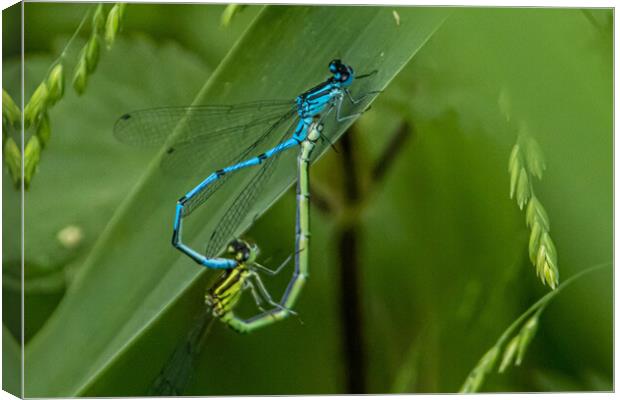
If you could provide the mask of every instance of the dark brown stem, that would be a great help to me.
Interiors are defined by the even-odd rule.
[[[346,368],[347,393],[358,394],[366,393],[365,383],[366,361],[363,332],[363,325],[361,309],[361,270],[359,260],[359,229],[357,221],[345,221],[338,238],[338,244],[340,268],[340,300],[342,327],[341,332]],[[360,194],[358,176],[354,155],[353,136],[354,132],[351,128],[341,140],[342,150],[342,164],[344,176],[345,192],[344,196],[345,210],[354,208],[360,200]]]
[[[375,164],[371,174],[372,182],[374,183],[379,182],[385,177],[387,172],[397,157],[404,147],[404,145],[410,136],[412,136],[413,128],[407,121],[403,121],[395,132],[387,146]]]
[[[344,191],[343,201],[341,207],[343,216],[340,230],[337,234],[339,261],[339,283],[342,345],[346,371],[346,391],[351,394],[363,394],[367,392],[366,383],[366,358],[362,312],[362,270],[359,257],[361,238],[360,221],[355,217],[351,217],[369,193],[368,190],[363,193],[360,187],[359,169],[355,157],[355,148],[354,143],[355,125],[343,137],[340,142]],[[407,122],[402,122],[370,172],[371,187],[383,179],[404,147],[413,130]],[[336,211],[334,202],[326,196],[314,196],[313,204],[329,215]]]

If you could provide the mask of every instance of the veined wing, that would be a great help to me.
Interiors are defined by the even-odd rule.
[[[290,100],[268,100],[243,103],[235,105],[206,105],[184,106],[160,107],[138,110],[125,114],[118,119],[114,127],[114,133],[118,140],[129,145],[144,146],[152,146],[161,145],[183,119],[187,118],[188,127],[176,137],[181,141],[198,136],[216,134],[229,128],[242,126],[263,116],[281,114],[294,106],[294,102]]]
[[[264,161],[244,188],[236,196],[232,204],[227,210],[216,226],[210,237],[205,254],[208,258],[216,256],[225,244],[229,242],[237,229],[249,212],[251,207],[267,185],[273,173],[276,169],[277,163],[281,155],[287,151],[283,151]],[[281,143],[290,136],[286,133],[280,137],[279,143]],[[294,124],[288,125],[287,131],[293,130]]]
[[[176,348],[149,389],[148,394],[151,396],[183,396],[193,373],[193,365],[203,346],[203,342],[209,332],[214,320],[210,313],[205,311],[199,318],[196,324],[186,337]]]
[[[292,114],[285,114],[277,120],[272,122],[270,126],[266,127],[255,142],[251,144],[231,158],[227,165],[228,166],[249,158],[252,155],[257,155],[276,146],[286,138],[292,135],[297,119],[291,119]],[[244,176],[248,169],[229,173],[224,175],[196,194],[186,202],[183,211],[183,217],[190,214],[230,180],[233,175],[236,177]],[[172,158],[162,161],[167,168],[171,167],[166,162],[173,162]],[[184,162],[183,159],[175,159],[175,162]],[[255,171],[258,167],[253,168],[249,167],[250,171]],[[272,159],[268,159],[263,165],[267,164]],[[210,172],[214,172],[213,168]]]
[[[296,106],[291,100],[285,101],[261,101],[228,106],[218,105],[167,107],[140,110],[123,115],[114,125],[114,134],[119,141],[131,145],[144,147],[161,145],[167,143],[166,152],[162,159],[162,168],[165,172],[177,175],[191,176],[205,173],[209,168],[213,170],[227,166],[241,153],[259,140],[268,129],[285,115],[289,117],[294,117]]]

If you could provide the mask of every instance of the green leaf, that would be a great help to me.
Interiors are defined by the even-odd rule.
[[[89,83],[93,93],[78,98],[70,89],[56,106],[48,112],[54,136],[43,153],[35,181],[26,196],[25,211],[25,243],[37,244],[26,251],[26,289],[32,292],[49,292],[53,286],[57,292],[62,290],[75,269],[81,268],[84,260],[122,200],[130,191],[153,155],[152,150],[140,151],[124,147],[113,138],[112,129],[115,120],[129,109],[164,104],[180,105],[190,103],[195,93],[195,82],[204,80],[210,69],[191,54],[170,43],[160,47],[145,39],[126,40],[121,36],[112,51],[102,58],[98,70]],[[52,62],[49,57],[31,56],[25,76],[26,93],[33,90]],[[19,241],[4,246],[3,259],[7,266],[20,265]],[[9,81],[19,87],[19,62],[6,63],[4,71]],[[68,228],[80,230],[83,238],[73,245],[67,245],[63,234]],[[7,227],[18,226],[20,213],[9,207],[7,202],[5,223]],[[13,139],[9,137],[4,151],[11,142],[15,161],[14,166],[18,179],[21,169],[21,155]],[[5,193],[14,192],[6,174],[3,189]],[[28,326],[40,325],[31,323],[28,318],[35,314],[31,307],[24,322]],[[14,272],[19,282],[20,270],[15,268]],[[148,70],[154,64],[158,65],[158,70]],[[46,306],[44,312],[49,313],[52,307]],[[137,74],[141,74],[142,79],[136,79]]]
[[[152,151],[138,151],[119,144],[112,135],[112,127],[116,119],[129,109],[166,104],[177,105],[191,102],[195,91],[195,81],[208,77],[208,68],[193,56],[174,45],[159,47],[144,39],[127,41],[119,39],[120,50],[111,52],[101,60],[100,68],[90,81],[94,93],[81,97],[69,92],[48,114],[55,134],[44,153],[35,182],[28,192],[25,241],[29,243],[37,243],[37,250],[26,252],[27,271],[34,275],[52,271],[85,256],[101,233],[122,200],[131,189],[153,155]],[[67,249],[57,238],[59,233],[69,226],[76,226],[84,232],[84,240],[79,248]],[[50,63],[48,58],[31,57],[25,82],[37,83],[37,78],[44,75]],[[19,76],[19,63],[8,65],[4,72],[10,76]],[[144,79],[137,80],[136,75],[142,72]],[[124,68],[117,68],[122,63],[126,63]],[[21,169],[18,162],[17,173]]]
[[[26,367],[28,396],[75,396],[85,393],[149,326],[203,270],[170,246],[171,220],[175,199],[196,182],[189,179],[165,179],[159,171],[157,158],[113,217],[57,311],[28,346]],[[291,98],[325,77],[327,63],[337,56],[354,66],[361,73],[378,70],[376,75],[355,85],[354,93],[383,89],[423,45],[441,24],[449,12],[442,8],[399,8],[400,26],[395,25],[391,8],[371,7],[279,7],[265,9],[196,97],[195,103],[232,103],[259,98]],[[206,239],[197,234],[211,230],[217,221],[207,217],[219,213],[225,205],[210,202],[208,210],[197,210],[191,217],[201,225],[188,224],[184,233],[190,244],[202,246]],[[285,170],[276,172],[268,191],[254,206],[251,216],[263,211],[292,183],[295,171]],[[346,123],[325,130],[333,142],[348,128]],[[136,71],[136,79],[143,79],[142,71]]]

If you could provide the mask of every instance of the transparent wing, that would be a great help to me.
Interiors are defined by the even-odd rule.
[[[199,318],[196,324],[186,337],[176,348],[149,389],[148,395],[153,396],[182,396],[191,378],[193,371],[193,364],[200,351],[203,346],[203,342],[209,332],[214,320],[209,312],[203,312]]]
[[[285,101],[265,101],[246,103],[235,105],[217,105],[168,107],[140,110],[126,114],[119,118],[114,127],[114,135],[119,141],[131,145],[143,147],[156,146],[167,143],[166,153],[162,159],[162,169],[167,173],[175,175],[192,176],[204,173],[209,169],[216,169],[226,166],[261,137],[263,133],[284,116],[294,117],[296,107],[291,100]],[[174,140],[168,143],[168,139],[174,131]]]
[[[228,105],[209,105],[161,107],[133,111],[120,117],[114,125],[114,134],[118,140],[129,145],[144,146],[152,146],[161,145],[183,119],[187,118],[187,126],[178,137],[180,141],[203,135],[212,136],[233,127],[239,127],[265,116],[281,113],[293,107],[294,103],[290,100],[270,100]]]
[[[230,160],[226,166],[233,165],[241,161],[261,153],[276,146],[285,138],[291,135],[294,127],[298,123],[296,118],[291,120],[292,114],[285,114],[278,119],[272,122],[270,126],[266,127],[256,141],[244,149]],[[246,171],[238,171],[224,175],[220,178],[195,195],[185,203],[183,214],[184,217],[190,214],[230,180],[233,175],[239,176],[243,176]],[[256,170],[260,167],[248,167],[252,170]],[[263,165],[268,164],[270,159],[268,159]],[[216,171],[213,168],[210,172]]]
[[[287,151],[283,151],[264,161],[244,188],[238,194],[216,226],[211,236],[205,253],[207,257],[215,257],[223,247],[231,240],[237,229],[247,215],[257,198],[268,184],[271,177],[276,168],[281,155]],[[287,133],[280,138],[280,143],[289,137]],[[287,131],[293,129],[292,123]]]

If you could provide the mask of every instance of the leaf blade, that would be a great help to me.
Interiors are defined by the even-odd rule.
[[[154,159],[142,179],[114,216],[57,312],[28,348],[26,370],[29,378],[26,389],[28,396],[72,396],[84,393],[148,326],[202,271],[176,252],[169,245],[174,198],[188,189],[192,182],[185,180],[165,181],[157,171],[158,159]],[[324,77],[327,63],[338,55],[351,64],[379,72],[373,81],[360,82],[359,91],[383,89],[442,23],[448,13],[446,9],[416,8],[399,8],[400,24],[395,25],[390,8],[370,7],[266,7],[198,95],[194,104],[215,103],[229,104],[247,100],[246,96],[260,93],[263,98],[292,97]],[[264,210],[291,185],[295,171],[279,171],[274,178],[275,184],[254,210]],[[199,210],[197,220],[207,222],[199,227],[187,225],[186,237],[198,239],[191,242],[201,242],[199,233],[215,223],[217,219],[208,220],[204,210]],[[334,141],[347,126],[343,125],[330,132]],[[307,49],[303,63],[296,60],[298,49]],[[104,301],[89,299],[91,293],[99,293]],[[65,352],[68,347],[75,351],[69,358]],[[65,360],[60,367],[56,361],[60,356]],[[89,360],[89,368],[84,369],[83,359]],[[213,206],[209,212],[217,215]]]

